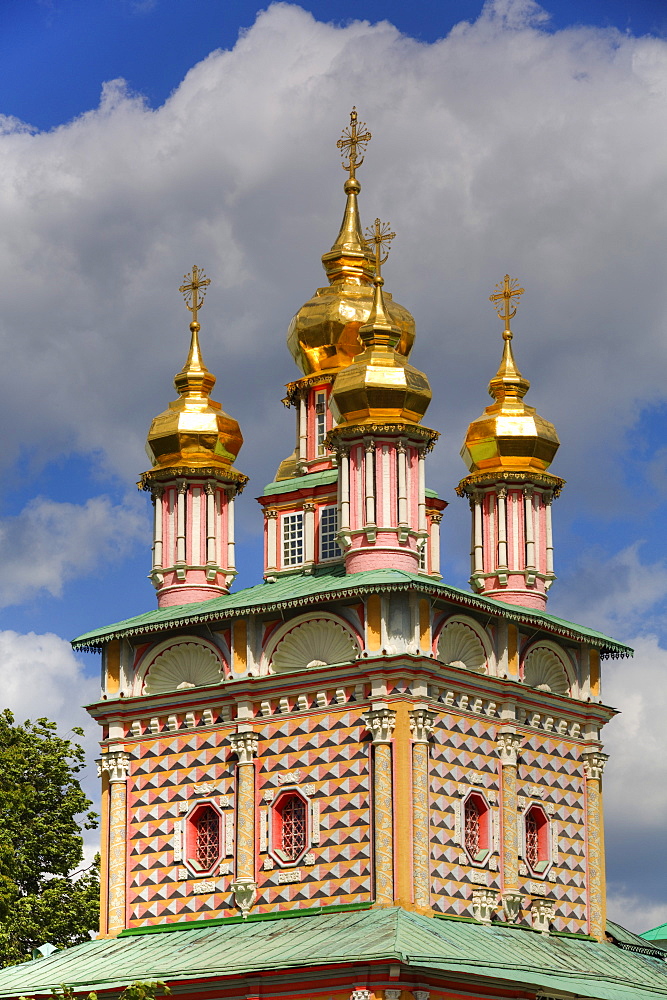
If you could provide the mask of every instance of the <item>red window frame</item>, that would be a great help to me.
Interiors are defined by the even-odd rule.
[[[291,865],[297,863],[310,846],[310,802],[295,789],[286,789],[277,798],[272,806],[271,825],[271,842],[272,852],[282,864]]]
[[[472,863],[483,863],[489,855],[491,842],[490,829],[490,808],[484,796],[477,792],[471,792],[464,801],[462,811],[463,845]]]
[[[191,868],[200,873],[210,873],[219,863],[222,851],[222,818],[218,810],[209,802],[202,802],[195,807],[187,818],[186,841],[186,859]]]
[[[540,806],[532,805],[527,811],[524,818],[525,858],[526,863],[530,871],[534,874],[543,874],[550,864],[550,854],[549,839],[550,827],[549,820],[545,812]]]

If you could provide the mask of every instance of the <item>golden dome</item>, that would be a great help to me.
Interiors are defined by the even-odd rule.
[[[217,378],[204,365],[201,355],[198,336],[200,327],[195,315],[202,302],[195,298],[195,308],[189,305],[194,317],[190,324],[191,336],[190,350],[184,367],[173,379],[180,398],[169,404],[168,409],[154,418],[149,431],[146,450],[155,470],[181,467],[230,469],[244,441],[238,423],[221,409],[221,405],[209,397]],[[199,288],[209,280],[197,282],[203,273],[194,268],[194,294],[199,296]]]
[[[508,326],[502,334],[505,342],[502,360],[498,371],[489,384],[489,392],[494,401],[468,428],[461,455],[471,473],[520,472],[544,472],[550,465],[559,446],[559,440],[554,426],[536,412],[535,408],[526,405],[523,398],[530,387],[530,382],[522,376],[515,363],[511,345],[513,335]]]
[[[362,235],[357,198],[361,188],[354,171],[362,164],[355,155],[343,165],[351,172],[344,186],[347,200],[340,232],[330,251],[322,256],[323,266],[329,280],[329,286],[317,289],[313,296],[294,316],[288,329],[287,345],[297,365],[306,376],[321,371],[335,371],[348,365],[363,350],[358,331],[368,321],[373,305],[374,257]],[[386,294],[386,308],[391,321],[399,330],[398,353],[408,357],[414,341],[415,327],[413,316]],[[367,138],[358,137],[356,113],[353,109],[351,124],[357,146],[370,140],[370,133],[366,133]],[[349,147],[349,140],[339,142],[339,149]]]
[[[378,274],[374,280],[375,288],[372,309],[367,323],[359,329],[359,336],[363,346],[362,351],[350,365],[339,372],[334,383],[330,405],[339,428],[352,425],[420,423],[433,396],[426,376],[408,363],[400,351],[401,330],[393,321],[387,308],[382,288],[384,281]]]

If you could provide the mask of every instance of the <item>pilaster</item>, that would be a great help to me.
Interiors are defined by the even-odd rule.
[[[395,724],[395,712],[386,705],[376,703],[373,708],[364,714],[364,722],[372,736],[374,751],[374,796],[375,898],[376,903],[383,905],[392,905],[394,897],[393,876],[393,812],[391,740]]]
[[[602,775],[608,756],[596,748],[585,751],[583,756],[586,785],[586,813],[588,857],[589,905],[589,934],[601,941],[605,939],[606,921],[606,898],[603,809],[602,796]]]
[[[237,732],[230,737],[231,748],[238,758],[237,781],[236,854],[236,878],[230,887],[234,894],[236,904],[239,908],[244,919],[248,916],[257,895],[255,848],[255,769],[254,760],[257,753],[258,735],[249,724],[242,724],[237,727]]]
[[[519,885],[518,870],[517,780],[518,751],[521,744],[521,737],[512,726],[502,726],[497,735],[497,750],[500,758],[501,774],[501,813],[502,835],[502,877],[503,895],[516,893]]]
[[[103,778],[108,782],[109,792],[108,835],[108,859],[107,894],[106,933],[110,936],[115,936],[125,929],[126,903],[126,857],[127,803],[126,784],[130,765],[129,758],[122,747],[106,752],[98,762],[98,776]]]
[[[413,857],[413,898],[415,906],[422,908],[430,908],[430,857],[429,766],[429,741],[437,714],[423,705],[417,705],[410,713],[410,726],[412,738]]]

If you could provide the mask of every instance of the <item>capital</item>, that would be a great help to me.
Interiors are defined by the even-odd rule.
[[[473,915],[476,920],[485,923],[490,923],[492,919],[492,915],[497,906],[497,893],[495,889],[485,888],[473,891],[472,896],[472,903]]]
[[[277,519],[277,510],[272,508],[267,508],[264,512],[266,519]]]
[[[380,705],[369,710],[363,714],[363,720],[366,726],[371,733],[374,744],[385,744],[390,742],[395,723],[396,713],[386,705]]]
[[[430,515],[430,519],[432,523],[436,524],[440,524],[442,520],[442,514],[440,513],[434,513]]]
[[[548,934],[550,925],[554,918],[554,904],[552,900],[541,898],[534,898],[531,903],[531,913],[532,927],[536,930],[544,934]]]
[[[315,503],[310,502],[306,502],[303,504],[303,508],[304,512],[314,512],[316,508],[316,507]]]
[[[497,750],[503,766],[517,766],[517,756],[521,743],[522,738],[512,727],[502,727],[498,733],[496,738],[497,746]]]
[[[587,780],[600,780],[609,755],[595,749],[594,751],[584,752],[583,756],[584,764],[584,772]]]
[[[414,743],[427,743],[432,732],[437,713],[423,706],[416,706],[410,713],[410,725],[411,735]]]
[[[230,742],[233,752],[237,754],[238,758],[240,764],[251,764],[257,752],[258,742],[258,734],[251,727],[247,726],[239,726],[236,733],[230,735]]]
[[[107,774],[110,782],[122,782],[126,781],[129,771],[130,763],[129,757],[123,750],[108,751],[97,763],[98,777]]]

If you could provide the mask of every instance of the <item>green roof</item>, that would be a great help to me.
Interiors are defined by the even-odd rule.
[[[667,941],[667,923],[664,923],[647,931],[639,935],[642,939],[650,941]]]
[[[196,980],[204,990],[206,980],[227,980],[261,971],[302,970],[301,978],[316,966],[379,962],[396,963],[467,982],[488,979],[505,985],[603,1000],[667,998],[667,967],[662,960],[630,953],[613,945],[570,936],[547,935],[498,923],[488,925],[429,917],[393,908],[296,916],[275,920],[257,919],[206,928],[204,921],[195,927],[91,941],[53,955],[0,971],[0,997],[48,995],[51,988],[65,983],[78,992],[103,989],[116,991],[136,980],[163,980],[179,993],[176,983]]]
[[[320,486],[333,484],[337,481],[338,475],[337,469],[332,469],[277,481],[268,484],[264,487],[263,496],[288,493],[303,489],[313,489]],[[439,499],[438,493],[432,489],[426,488],[425,495],[429,498]]]
[[[395,569],[372,570],[346,575],[344,567],[340,566],[328,572],[308,574],[296,573],[278,577],[274,583],[264,583],[206,601],[154,610],[126,620],[88,632],[76,638],[72,644],[75,649],[95,649],[110,639],[135,636],[234,617],[261,611],[269,613],[326,601],[360,596],[372,591],[419,591],[488,614],[519,623],[527,624],[578,642],[585,642],[599,649],[602,656],[630,656],[634,652],[631,648],[597,631],[577,625],[541,611],[507,604],[447,585],[428,576]]]

